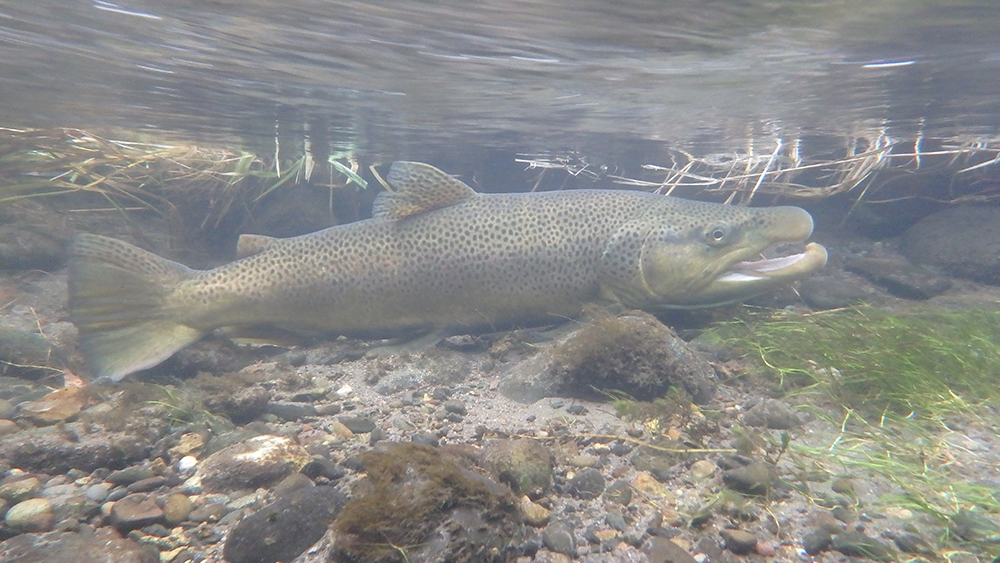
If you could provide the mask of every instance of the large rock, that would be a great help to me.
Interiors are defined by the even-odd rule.
[[[65,432],[47,432],[45,428],[35,431],[21,432],[0,442],[0,457],[5,463],[23,470],[54,475],[64,473],[73,468],[88,472],[105,467],[117,468],[147,458],[152,445],[148,438],[141,438],[132,434],[109,432],[86,433],[78,432],[71,437]]]
[[[196,475],[205,491],[212,492],[222,492],[248,488],[267,487],[276,483],[290,474],[296,472],[312,460],[312,456],[301,446],[289,438],[272,435],[265,435],[255,437],[223,449],[207,457],[199,467]]]
[[[19,416],[29,418],[36,423],[42,425],[49,425],[75,418],[81,411],[86,401],[85,391],[79,387],[65,387],[56,390],[36,400],[23,403],[19,406]]]
[[[662,395],[672,386],[685,389],[695,403],[705,403],[714,396],[716,385],[716,374],[710,363],[666,326],[650,314],[639,311],[629,311],[617,316],[594,310],[594,317],[581,328],[559,339],[535,355],[513,366],[500,382],[501,393],[514,400],[527,403],[551,396],[567,396],[604,399],[597,390],[624,392],[640,400],[651,400]]]
[[[931,298],[948,290],[952,285],[951,279],[935,275],[919,267],[914,266],[908,262],[897,258],[857,258],[847,262],[846,269],[868,278],[871,282],[884,288],[891,294],[905,299],[922,300]]]
[[[404,560],[412,562],[497,563],[512,560],[523,551],[525,532],[517,501],[510,489],[464,467],[460,459],[425,445],[396,443],[360,456],[368,478],[355,488],[351,498],[334,522],[335,550],[331,560],[340,563],[363,561],[389,561]]]
[[[57,373],[65,364],[64,354],[47,337],[35,332],[29,332],[12,327],[0,326],[0,361],[4,362],[4,372],[30,379],[37,379]]]
[[[912,262],[935,266],[952,275],[994,285],[1000,285],[1000,207],[975,207],[963,206],[948,209],[925,217],[907,230],[900,243],[900,250]]]
[[[0,552],[4,563],[78,563],[83,560],[92,563],[159,563],[158,551],[151,546],[142,546],[130,539],[121,537],[110,528],[101,528],[88,533],[62,532],[53,532],[41,534],[22,534],[0,542]]]
[[[244,518],[231,531],[224,546],[223,556],[231,563],[272,563],[276,561],[291,561],[323,537],[327,529],[346,502],[346,496],[332,487],[322,486],[296,490]]]

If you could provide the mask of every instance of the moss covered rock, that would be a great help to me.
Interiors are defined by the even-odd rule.
[[[378,563],[447,561],[457,563],[474,562],[491,563],[511,560],[516,556],[523,542],[524,528],[516,499],[509,489],[463,466],[460,459],[427,445],[396,443],[377,451],[363,454],[361,458],[367,478],[358,486],[333,525],[336,541],[332,561]]]
[[[710,363],[666,326],[650,314],[638,311],[628,311],[617,316],[593,309],[591,320],[580,328],[561,338],[534,356],[514,366],[500,383],[500,391],[514,400],[530,403],[547,396],[568,396],[592,399],[604,399],[603,391],[626,393],[641,400],[648,400],[662,395],[672,387],[682,389],[697,403],[708,402],[716,391],[716,374]]]

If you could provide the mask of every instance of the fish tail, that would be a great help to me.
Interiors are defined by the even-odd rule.
[[[203,331],[178,322],[179,314],[168,305],[168,297],[181,282],[194,276],[196,271],[119,240],[92,234],[78,234],[71,243],[68,274],[69,298],[68,307],[70,319],[78,329],[81,348],[95,376],[116,381],[130,373],[156,365],[202,336]]]

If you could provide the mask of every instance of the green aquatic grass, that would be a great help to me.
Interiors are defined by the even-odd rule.
[[[845,411],[839,420],[821,409],[812,408],[811,412],[840,430],[828,436],[829,442],[814,434],[808,445],[799,440],[792,440],[788,449],[788,457],[803,475],[821,468],[831,474],[864,482],[875,477],[889,481],[895,490],[878,494],[873,503],[853,501],[870,513],[874,512],[906,510],[924,517],[923,523],[934,522],[937,538],[932,538],[941,552],[972,548],[992,558],[1000,556],[1000,539],[996,525],[1000,511],[1000,490],[978,479],[993,471],[988,461],[977,461],[977,457],[964,449],[962,433],[942,423],[932,424],[914,418],[887,414],[870,421],[854,411]],[[803,480],[791,485],[818,505],[823,503],[823,498],[815,498],[809,484]]]
[[[748,430],[757,450],[782,452],[803,478],[788,484],[820,506],[829,502],[822,484],[817,489],[805,476],[820,470],[831,475],[866,480],[877,478],[892,483],[865,511],[907,510],[938,524],[937,548],[945,555],[952,548],[970,548],[993,557],[1000,556],[1000,540],[995,524],[1000,514],[1000,490],[979,478],[990,473],[993,467],[965,445],[976,440],[963,436],[963,427],[977,428],[976,432],[996,432],[1000,366],[1000,309],[980,307],[956,310],[927,306],[902,312],[863,307],[810,314],[751,314],[747,318],[718,325],[710,333],[750,361],[750,377],[767,377],[789,402],[798,400],[799,408],[826,422],[826,431],[819,424],[807,439],[793,436],[779,447],[769,433]]]
[[[1000,309],[981,309],[950,310],[927,308],[905,312],[888,312],[869,307],[860,307],[805,315],[781,313],[777,316],[754,314],[743,320],[717,325],[714,329],[725,344],[739,351],[761,371],[774,377],[776,385],[787,395],[822,393],[844,407],[868,413],[890,412],[895,414],[932,418],[960,412],[974,412],[980,405],[997,403],[1000,393],[997,378],[1000,373]]]

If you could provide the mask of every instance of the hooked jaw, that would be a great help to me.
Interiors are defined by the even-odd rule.
[[[769,259],[749,259],[772,246],[785,243],[801,243],[811,236],[813,229],[813,220],[809,213],[798,207],[760,208],[758,219],[743,238],[736,241],[715,259],[716,264],[715,277],[695,291],[689,291],[682,295],[674,295],[672,299],[660,301],[660,305],[669,308],[699,308],[734,303],[769,291],[807,276],[823,267],[827,260],[827,250],[819,244],[812,242],[806,244],[803,252]]]
[[[737,262],[725,273],[717,279],[715,283],[748,284],[757,283],[766,281],[777,282],[796,279],[813,272],[824,266],[827,260],[827,252],[824,247],[813,242],[807,244],[804,252],[792,255],[769,259]]]
[[[813,242],[806,244],[804,252],[776,258],[736,262],[699,292],[697,296],[691,299],[685,304],[678,305],[681,308],[701,308],[738,302],[802,278],[822,268],[827,260],[827,250],[821,245]]]

